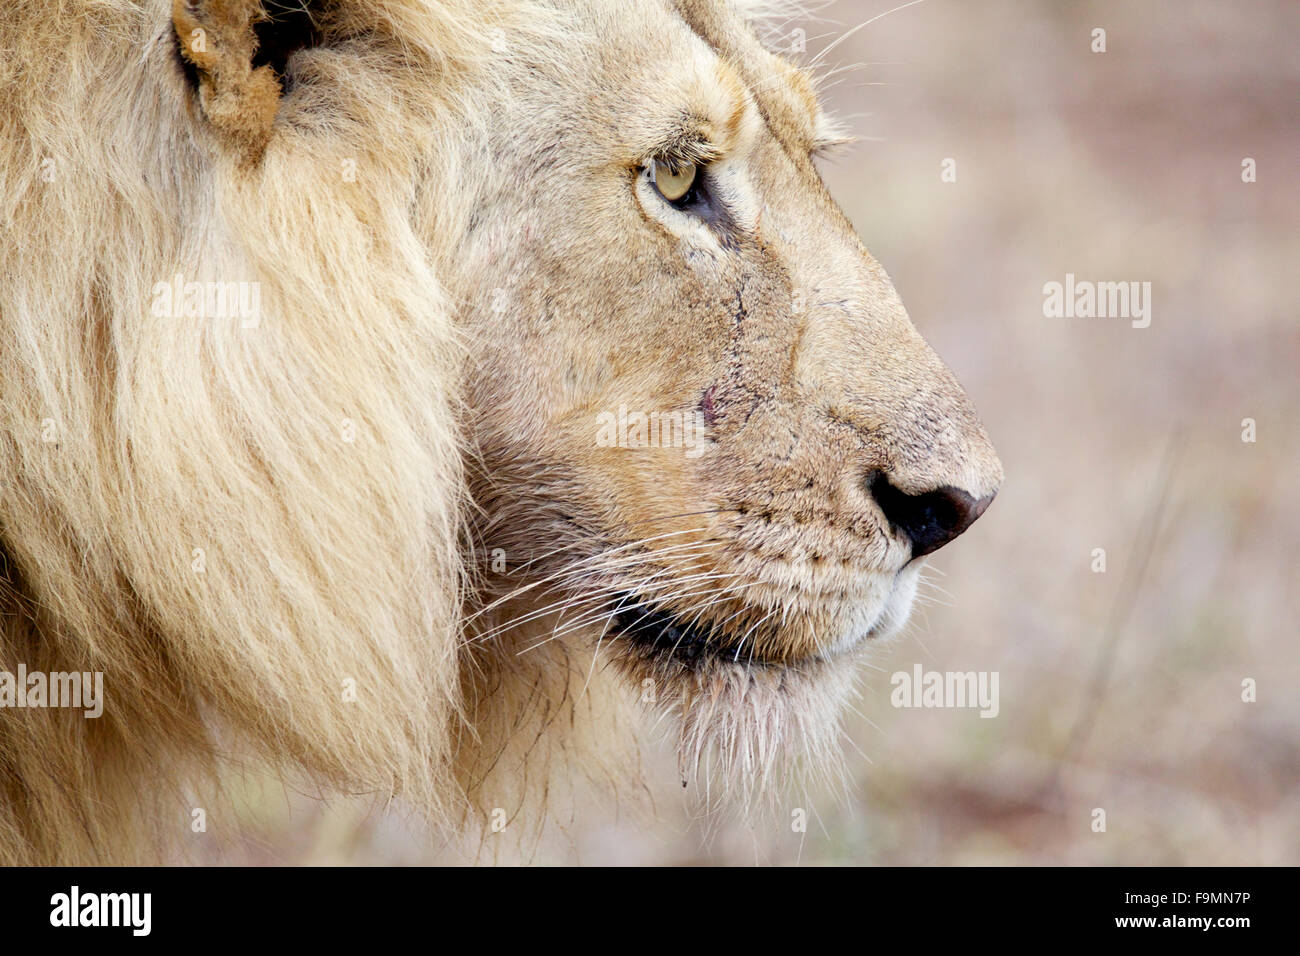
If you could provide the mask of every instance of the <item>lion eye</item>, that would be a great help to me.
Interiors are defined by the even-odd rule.
[[[688,193],[696,181],[697,169],[696,164],[689,164],[676,169],[663,162],[655,161],[652,167],[652,179],[656,188],[666,201],[673,203],[682,200]]]

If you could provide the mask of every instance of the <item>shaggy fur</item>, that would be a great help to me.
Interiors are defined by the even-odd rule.
[[[0,709],[0,863],[134,862],[160,858],[189,827],[185,789],[210,794],[230,760],[254,760],[336,791],[396,796],[437,820],[534,806],[575,761],[594,778],[625,776],[643,712],[667,714],[686,776],[707,756],[737,780],[768,780],[782,753],[809,752],[820,765],[835,748],[837,705],[852,683],[851,643],[894,628],[912,599],[906,547],[870,507],[814,476],[886,467],[913,493],[948,483],[986,495],[1001,479],[995,456],[955,382],[911,328],[886,279],[821,188],[807,152],[829,137],[807,77],[760,48],[745,20],[721,0],[643,5],[462,0],[307,0],[308,21],[256,0],[9,0],[0,12],[0,498],[0,670],[103,672],[107,703],[98,720],[69,709]],[[732,217],[725,244],[661,210],[638,175],[666,127],[684,117],[697,124]],[[622,402],[708,413],[708,456],[624,456],[591,442],[593,414]],[[689,667],[610,634],[612,616],[629,590],[729,630],[736,649]],[[159,311],[160,287],[160,283],[247,283],[258,292],[256,315]]]

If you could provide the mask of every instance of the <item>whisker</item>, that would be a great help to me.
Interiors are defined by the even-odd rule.
[[[712,541],[687,543],[659,549],[644,555],[623,556],[618,562],[605,562],[605,566],[592,568],[573,566],[563,568],[548,577],[546,583],[550,584],[538,593],[543,595],[584,576],[588,579],[632,565],[666,557],[680,565],[683,558],[689,560],[705,553],[715,545]],[[477,638],[481,641],[505,628],[521,624],[546,614],[569,601],[566,597],[503,623],[485,633],[480,633]],[[675,565],[670,564],[651,575],[639,579],[640,583],[630,581],[598,585],[596,593],[640,587],[676,570]],[[502,601],[494,601],[492,606],[498,606]]]
[[[909,1],[873,17],[847,31],[823,49],[812,59],[809,66],[815,66],[828,54],[859,31],[873,23],[889,15],[920,3],[925,0],[909,0]]]
[[[635,540],[622,545],[583,557],[548,576],[519,587],[478,610],[466,620],[470,620],[513,598],[579,566],[584,562],[601,560],[625,550],[642,546],[653,541],[682,534],[698,533],[707,529],[702,527],[669,532],[648,538]],[[539,561],[558,553],[571,545],[558,548],[518,566],[516,573]]]
[[[754,631],[775,616],[777,609],[773,608],[751,626],[742,636],[737,646],[733,661],[738,662],[740,652],[745,642]],[[753,665],[753,653],[754,647],[752,646],[747,666]]]
[[[575,621],[571,621],[562,627],[558,625],[549,636],[519,652],[520,655],[524,653],[581,628],[588,626],[605,617],[612,621],[625,602],[621,601],[619,605],[611,611],[603,609],[584,612],[586,616]],[[689,597],[698,594],[714,594],[714,589],[710,587],[693,591],[683,592],[679,597]],[[640,595],[628,593],[623,596],[635,598]]]

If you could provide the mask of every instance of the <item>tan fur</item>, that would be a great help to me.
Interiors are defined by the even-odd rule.
[[[365,0],[310,4],[322,42],[294,53],[283,78],[253,63],[257,0],[19,0],[0,14],[0,206],[7,231],[0,268],[0,670],[103,671],[107,702],[99,720],[72,711],[0,709],[0,862],[125,862],[165,856],[189,827],[184,791],[211,794],[230,758],[255,760],[337,791],[395,796],[442,822],[490,807],[527,808],[575,768],[595,778],[624,776],[646,713],[670,715],[685,778],[710,761],[740,784],[770,781],[785,755],[828,759],[859,638],[890,632],[907,613],[916,566],[859,485],[866,469],[886,469],[913,494],[947,483],[982,496],[997,487],[1001,469],[959,386],[912,328],[890,284],[826,193],[808,155],[820,128],[805,77],[761,47],[743,16],[722,2],[644,4]],[[729,246],[659,208],[637,172],[683,121],[699,134],[735,220]],[[611,634],[609,596],[628,589],[746,636],[745,655],[686,669]],[[705,453],[597,447],[594,415],[619,406],[695,410],[711,414]],[[184,280],[258,283],[260,319],[154,315],[158,285]],[[191,89],[175,46],[198,30],[206,46],[183,51],[199,87]]]

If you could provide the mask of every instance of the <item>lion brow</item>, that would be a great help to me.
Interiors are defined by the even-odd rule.
[[[707,123],[695,118],[683,118],[682,122],[677,125],[652,153],[652,158],[676,169],[693,165],[703,166],[720,158],[724,151],[710,139],[707,130]]]

